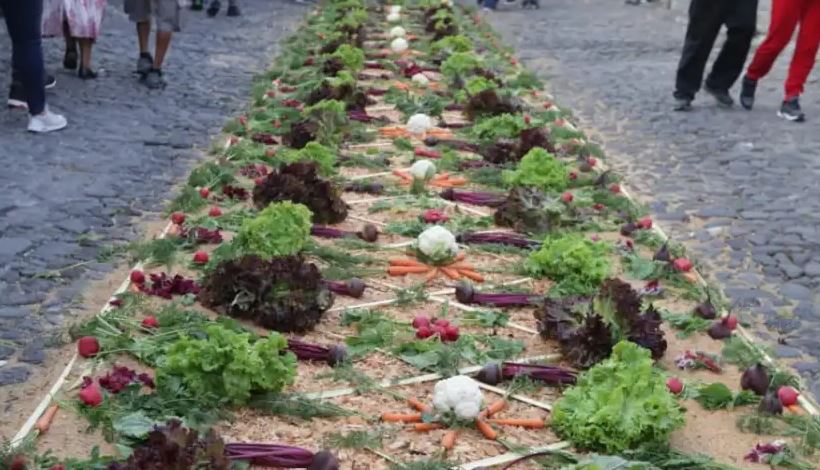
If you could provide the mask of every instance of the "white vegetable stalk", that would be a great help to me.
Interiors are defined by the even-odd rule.
[[[436,175],[437,170],[434,164],[429,160],[418,160],[411,166],[409,171],[411,175],[415,178],[420,179],[429,179]]]
[[[392,51],[398,53],[406,51],[409,47],[408,42],[403,38],[400,37],[393,39],[390,45]]]
[[[397,13],[391,13],[387,15],[387,22],[392,23],[396,23],[400,21],[401,21],[401,16]]]
[[[429,130],[433,128],[433,123],[431,118],[425,114],[420,113],[412,116],[409,119],[406,126],[408,131],[414,134],[423,134]]]
[[[392,28],[391,28],[389,32],[390,37],[394,38],[405,37],[406,35],[406,30],[401,26],[396,26]]]
[[[473,419],[477,418],[481,410],[483,399],[481,391],[478,384],[473,378],[463,376],[456,376],[437,382],[434,388],[433,406],[440,412],[453,412],[459,419]]]
[[[418,73],[414,75],[413,75],[411,79],[413,82],[423,87],[426,87],[429,83],[429,79],[422,73]]]
[[[418,236],[417,241],[417,248],[425,255],[432,258],[445,258],[454,256],[458,253],[459,249],[456,238],[450,231],[439,225],[435,225],[427,229]]]

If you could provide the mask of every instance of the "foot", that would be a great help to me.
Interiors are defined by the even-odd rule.
[[[137,62],[137,73],[142,76],[145,77],[148,73],[153,67],[153,58],[150,53],[141,53],[139,58]]]
[[[676,96],[673,109],[674,111],[683,112],[690,111],[692,108],[692,99],[683,97],[679,98]]]
[[[792,122],[803,122],[805,119],[805,115],[802,111],[799,104],[799,97],[794,97],[783,102],[779,111],[778,112],[778,116]]]
[[[144,81],[146,86],[150,89],[161,89],[165,87],[166,83],[163,77],[161,69],[154,69],[152,68],[147,74]]]
[[[51,89],[55,87],[57,83],[56,79],[53,75],[47,74],[46,73],[44,87],[46,89]]]
[[[63,63],[64,68],[68,70],[73,70],[77,69],[78,65],[78,54],[76,50],[70,50],[70,49],[65,52]]]
[[[757,82],[748,78],[749,77],[744,77],[742,81],[742,86],[740,96],[740,102],[743,108],[750,110],[753,108],[755,98],[755,94]]]
[[[8,107],[14,109],[28,110],[28,105],[26,100],[25,93],[21,85],[15,85],[13,84],[10,89],[9,95],[7,103]]]
[[[218,13],[221,7],[219,0],[213,0],[209,6],[206,12],[206,14],[210,17],[215,17]]]
[[[97,73],[93,70],[89,68],[85,68],[81,67],[78,72],[78,76],[82,79],[86,80],[91,79],[96,79],[97,77]]]
[[[42,113],[30,117],[28,127],[28,131],[38,133],[46,133],[63,129],[67,126],[67,121],[64,116],[50,112],[47,107]]]
[[[201,11],[203,8],[203,0],[193,0],[191,4],[191,10],[197,11]]]
[[[733,106],[734,102],[733,98],[729,95],[728,90],[718,90],[707,85],[703,87],[705,91],[714,97],[717,103],[720,107],[729,108]]]
[[[226,14],[229,17],[237,17],[241,15],[241,11],[237,5],[229,5]]]

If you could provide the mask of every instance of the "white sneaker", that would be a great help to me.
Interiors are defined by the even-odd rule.
[[[39,133],[46,133],[63,129],[67,126],[67,121],[65,117],[59,114],[51,113],[47,107],[41,114],[30,116],[28,127],[28,131]]]

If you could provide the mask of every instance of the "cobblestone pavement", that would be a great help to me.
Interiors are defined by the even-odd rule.
[[[820,397],[820,197],[817,162],[820,158],[820,96],[817,69],[807,85],[802,103],[809,120],[803,124],[788,123],[776,117],[791,49],[786,50],[771,74],[760,83],[756,110],[720,110],[710,97],[699,94],[692,113],[671,113],[671,95],[686,24],[684,11],[651,6],[631,7],[619,1],[549,0],[537,12],[512,9],[491,14],[489,20],[517,50],[522,61],[548,80],[557,102],[572,109],[588,132],[606,145],[610,162],[626,179],[628,184],[649,206],[663,228],[677,240],[686,240],[709,274],[719,279],[735,307],[761,322],[759,337],[769,341],[778,356],[792,359],[816,397]]]
[[[25,133],[25,112],[0,110],[0,234],[0,365],[0,386],[25,381],[45,359],[46,331],[68,318],[72,302],[79,302],[84,280],[102,277],[112,266],[97,259],[103,247],[137,237],[133,217],[161,210],[173,184],[183,178],[199,153],[195,149],[207,147],[227,117],[241,108],[249,95],[251,78],[275,57],[279,41],[295,28],[307,8],[284,0],[242,0],[243,17],[227,18],[223,12],[213,20],[201,12],[183,11],[183,32],[175,36],[164,68],[169,85],[164,91],[150,91],[138,83],[134,74],[137,52],[135,29],[122,12],[122,0],[110,0],[103,26],[103,34],[94,50],[94,65],[101,75],[96,81],[83,81],[62,68],[63,40],[51,39],[44,42],[47,68],[57,76],[58,86],[47,96],[51,107],[68,116],[70,128],[44,137]],[[10,45],[4,27],[0,27],[0,70],[9,71]],[[0,82],[3,91],[7,90],[9,74],[4,73]]]

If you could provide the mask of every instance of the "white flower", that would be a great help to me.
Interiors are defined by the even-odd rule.
[[[401,12],[402,8],[402,6],[398,5],[391,5],[389,11],[392,14],[398,14]]]
[[[453,4],[452,0],[442,0],[442,4],[446,6],[452,6]]]
[[[412,116],[409,119],[406,126],[408,131],[414,134],[423,134],[434,126],[433,125],[431,118],[425,114],[420,113]]]
[[[406,33],[406,30],[401,26],[396,26],[392,28],[391,28],[389,32],[390,37],[396,38],[401,37],[405,37]]]
[[[408,42],[403,38],[399,37],[394,39],[393,40],[390,45],[392,51],[400,53],[408,49]]]
[[[397,13],[391,13],[387,15],[387,21],[391,23],[396,23],[400,21],[401,21],[401,16]]]
[[[429,160],[418,160],[411,166],[409,171],[411,175],[415,178],[420,179],[425,179],[433,177],[436,173],[437,170],[434,164]]]
[[[412,76],[411,80],[419,85],[424,86],[425,86],[429,83],[429,79],[422,73],[417,73]]]
[[[471,378],[466,376],[456,376],[437,382],[434,388],[433,404],[436,409],[442,412],[453,411],[458,418],[465,419],[474,419],[479,415],[483,399],[482,393],[477,382]]]
[[[448,230],[438,224],[427,229],[418,236],[417,241],[417,248],[425,255],[431,257],[439,257],[454,256],[458,253],[459,249],[455,236]]]

